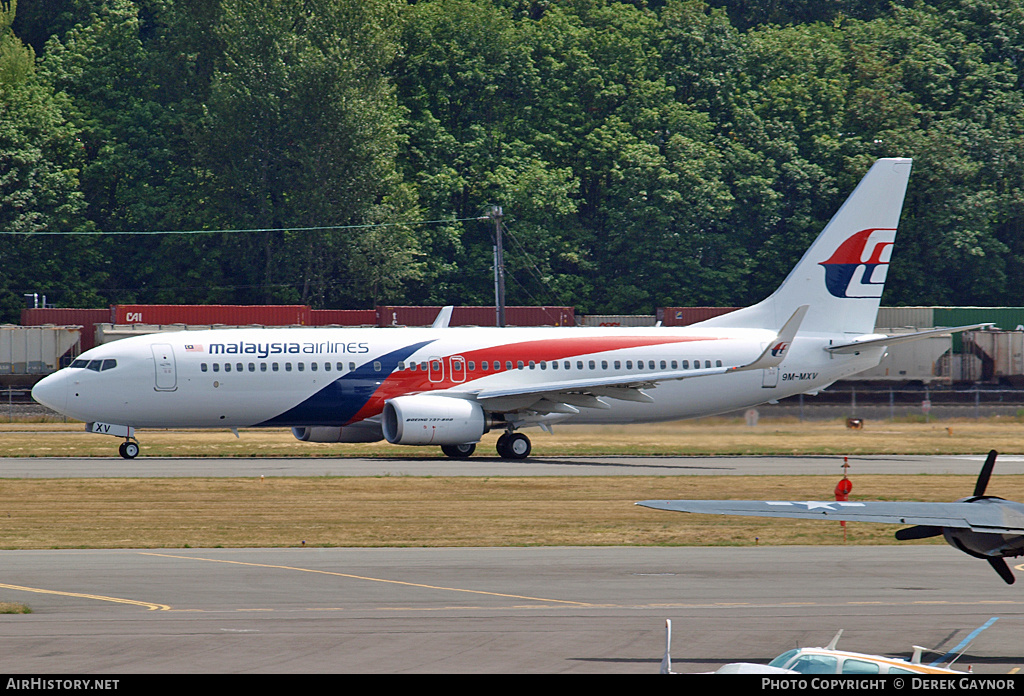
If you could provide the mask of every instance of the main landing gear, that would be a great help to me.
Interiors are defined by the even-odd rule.
[[[132,440],[126,440],[119,445],[118,451],[120,456],[125,459],[133,459],[138,456],[140,449],[138,443]]]
[[[442,453],[451,458],[461,459],[470,457],[475,452],[476,445],[471,443],[470,444],[448,445],[441,445]]]
[[[507,432],[499,437],[496,446],[497,452],[502,459],[524,459],[528,457],[532,448],[531,442],[527,436],[521,433],[515,432]]]
[[[525,459],[530,455],[532,448],[529,438],[524,434],[516,432],[507,432],[499,437],[496,446],[498,455],[503,459]],[[451,458],[462,459],[470,457],[476,449],[476,444],[459,444],[457,445],[441,445],[442,453]],[[122,456],[126,455],[122,451]]]

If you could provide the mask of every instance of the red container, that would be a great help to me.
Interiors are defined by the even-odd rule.
[[[375,309],[363,310],[346,310],[326,309],[324,310],[311,310],[311,319],[310,324],[316,326],[336,325],[347,326],[377,326],[377,313]]]
[[[573,307],[505,307],[506,326],[575,326],[575,312]],[[381,306],[376,309],[378,326],[428,326],[432,324],[441,310],[441,306],[416,307],[412,306]],[[495,306],[456,306],[453,311],[450,326],[497,326]]]
[[[114,310],[114,324],[175,324],[208,325],[217,324],[245,326],[254,324],[268,326],[308,325],[311,323],[310,308],[305,305],[115,305]]]
[[[527,307],[515,307],[506,307],[506,323],[510,326],[576,326],[574,307],[549,306]]]
[[[21,325],[26,326],[51,325],[67,326],[82,325],[80,344],[80,350],[83,352],[95,346],[95,334],[94,325],[100,323],[110,323],[113,311],[109,308],[98,309],[80,308],[26,308],[21,311]]]
[[[740,308],[736,307],[668,307],[658,309],[657,316],[664,326],[686,326],[734,311]]]

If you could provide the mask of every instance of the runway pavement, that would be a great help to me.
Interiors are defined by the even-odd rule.
[[[534,457],[521,461],[502,460],[494,456],[477,456],[464,460],[441,458],[204,458],[140,457],[134,460],[124,460],[119,457],[99,458],[0,458],[0,478],[166,477],[333,476],[616,476],[842,474],[843,456],[775,456],[663,457],[629,456]],[[984,459],[983,455],[935,456],[931,455],[849,456],[850,474],[958,474],[976,476]],[[1024,455],[999,455],[997,474],[1024,474]]]
[[[841,648],[907,656],[915,643],[945,653],[972,631],[997,617],[974,641],[957,665],[982,673],[1007,674],[1024,666],[1024,580],[1007,587],[986,564],[941,544],[896,547],[662,548],[45,550],[0,552],[0,601],[27,603],[34,614],[0,616],[0,672],[9,674],[256,673],[657,673],[664,648],[664,620],[673,619],[675,671],[704,672],[733,661],[765,662],[795,645],[824,645],[842,628]],[[187,459],[142,457],[130,462],[118,458],[0,459],[1,478],[102,476],[663,475],[841,473],[842,457],[560,457],[511,462],[481,456],[462,462],[443,459]],[[983,457],[850,457],[852,473],[977,473]],[[1024,456],[1000,457],[999,473],[1024,473]],[[1014,564],[1024,579],[1024,564]]]
[[[717,548],[316,549],[211,549],[28,551],[0,552],[0,601],[26,602],[35,612],[0,619],[0,672],[9,674],[256,673],[656,673],[664,650],[664,619],[673,619],[673,667],[682,673],[710,670],[731,661],[765,662],[794,645],[825,645],[839,629],[845,630],[839,646],[852,650],[908,656],[914,643],[937,649],[935,660],[992,618],[999,619],[977,636],[957,665],[982,673],[1007,674],[1023,665],[1024,594],[1020,586],[1005,586],[986,565],[944,546],[907,547]]]

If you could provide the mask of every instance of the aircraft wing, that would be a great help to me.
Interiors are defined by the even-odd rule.
[[[598,408],[608,408],[607,404],[599,400],[603,397],[642,402],[654,401],[641,389],[655,386],[659,381],[677,380],[774,367],[782,362],[809,307],[805,305],[798,308],[756,360],[744,365],[682,370],[665,370],[581,379],[575,379],[481,390],[471,393],[490,408],[503,400],[507,407],[521,398],[549,399],[552,403],[568,404],[572,410],[577,405]],[[589,396],[589,400],[578,398]],[[584,391],[588,394],[577,394]]]
[[[935,329],[905,334],[899,334],[876,338],[870,338],[860,341],[853,341],[848,343],[825,347],[828,352],[839,354],[845,354],[856,353],[865,348],[883,345],[889,346],[922,339],[932,336],[956,333],[994,326],[994,322],[947,328]]]
[[[884,523],[969,529],[980,532],[1014,534],[1024,533],[1024,506],[993,497],[975,502],[932,503],[922,502],[778,501],[682,500],[649,500],[635,503],[648,508],[691,513]]]

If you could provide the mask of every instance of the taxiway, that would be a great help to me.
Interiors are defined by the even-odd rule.
[[[463,460],[434,457],[353,458],[269,457],[210,458],[146,457],[130,460],[114,457],[36,457],[0,458],[0,478],[210,477],[293,476],[581,476],[766,475],[843,474],[844,457],[833,455],[808,456],[720,456],[716,457],[644,456],[586,456],[534,457],[520,461],[503,460],[493,456],[477,456]],[[976,476],[986,455],[861,455],[848,457],[850,474],[956,474]],[[1024,455],[1000,455],[998,474],[1024,474]]]
[[[730,661],[765,662],[792,646],[825,644],[842,627],[844,648],[908,656],[912,643],[937,649],[936,659],[993,616],[1000,619],[977,638],[957,664],[980,673],[1010,673],[1024,662],[1019,647],[1024,615],[1024,598],[1019,587],[1005,587],[983,566],[941,547],[840,547],[785,548],[246,549],[84,550],[0,552],[0,598],[30,604],[34,614],[5,616],[0,623],[0,671],[23,673],[656,673],[663,652],[664,618],[673,619],[673,665],[678,672],[708,671]]]

